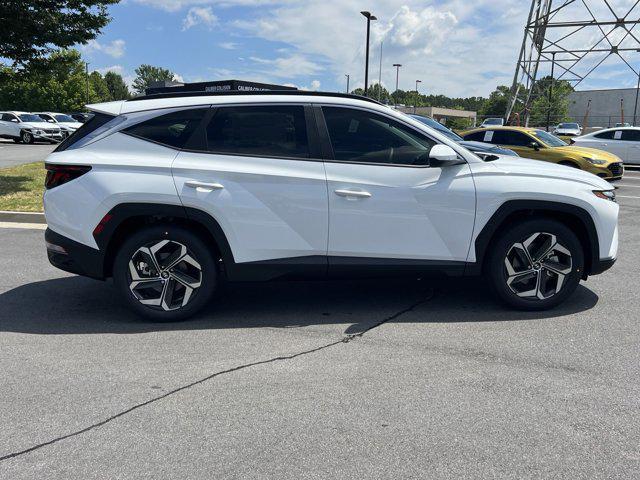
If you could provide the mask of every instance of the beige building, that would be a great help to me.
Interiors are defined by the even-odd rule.
[[[405,113],[416,114],[430,117],[442,123],[443,123],[449,118],[461,118],[470,120],[471,124],[475,126],[477,122],[477,112],[437,107],[413,107],[398,107],[399,110]]]

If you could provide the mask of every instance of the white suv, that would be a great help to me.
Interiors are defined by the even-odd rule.
[[[164,94],[89,106],[96,115],[48,157],[44,202],[48,226],[46,241],[50,262],[61,269],[100,279],[112,277],[122,298],[134,311],[160,321],[178,320],[194,314],[207,303],[222,278],[230,281],[341,277],[352,274],[420,276],[436,272],[456,276],[485,274],[502,300],[517,308],[538,310],[556,306],[573,292],[580,280],[608,269],[616,261],[618,208],[612,186],[596,176],[563,166],[509,157],[486,162],[428,126],[376,102],[348,95],[296,91],[229,94]]]
[[[62,130],[56,125],[51,125],[38,116],[27,112],[10,111],[8,112],[0,112],[0,138],[7,138],[12,139],[16,142],[21,142],[26,144],[30,144],[37,140],[43,140],[51,142],[58,142],[63,139]]]
[[[60,113],[52,112],[39,112],[34,114],[45,120],[48,123],[56,125],[60,128],[62,133],[65,138],[70,135],[78,129],[83,124],[75,119],[68,115]]]

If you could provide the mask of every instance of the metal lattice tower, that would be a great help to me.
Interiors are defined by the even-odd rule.
[[[635,52],[640,52],[640,31],[633,31],[640,23],[640,0],[554,0],[532,0],[523,40],[510,94],[505,120],[509,119],[517,101],[523,104],[521,121],[527,126],[532,102],[543,92],[538,91],[536,81],[542,74],[549,75],[557,80],[566,80],[576,87],[609,59],[625,63],[636,78],[640,79],[640,65],[636,69],[631,65],[630,55]]]

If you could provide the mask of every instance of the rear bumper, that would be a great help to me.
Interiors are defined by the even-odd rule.
[[[590,275],[595,275],[600,274],[608,270],[613,266],[617,259],[615,257],[608,259],[602,259],[597,262],[592,266],[591,270]]]
[[[104,279],[104,254],[99,250],[95,249],[74,241],[55,232],[48,228],[45,230],[45,240],[47,247],[47,253],[49,261],[53,266],[67,272],[102,280]]]

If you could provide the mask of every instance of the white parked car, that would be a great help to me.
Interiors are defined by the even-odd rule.
[[[555,135],[560,136],[573,137],[582,135],[582,128],[578,123],[568,122],[566,123],[561,123],[556,126],[553,132]]]
[[[96,114],[77,134],[67,139],[46,160],[47,177],[44,204],[48,227],[45,237],[50,263],[64,270],[100,279],[112,277],[122,300],[137,313],[163,322],[184,319],[206,306],[223,277],[228,281],[342,277],[355,274],[377,276],[444,274],[453,276],[485,275],[499,298],[515,308],[537,310],[550,308],[569,298],[581,280],[607,270],[616,260],[618,244],[618,209],[612,185],[594,175],[558,165],[506,156],[486,162],[452,140],[420,122],[372,100],[343,94],[297,91],[214,94],[164,94],[89,106]]]
[[[70,135],[84,124],[80,122],[68,115],[60,113],[52,112],[40,112],[38,113],[33,113],[44,119],[48,123],[55,124],[60,127],[63,134],[65,138]]]
[[[504,119],[502,118],[487,118],[481,123],[480,128],[488,127],[503,126],[504,126]]]
[[[10,111],[6,112],[0,112],[0,137],[5,138],[12,139],[16,142],[21,142],[26,144],[30,144],[37,140],[42,140],[52,142],[58,142],[63,139],[62,130],[56,125],[51,125],[36,115],[30,113],[17,111]]]
[[[572,139],[572,144],[578,146],[595,148],[612,153],[620,157],[624,163],[634,165],[640,165],[640,127],[621,127],[602,130],[578,137]]]

